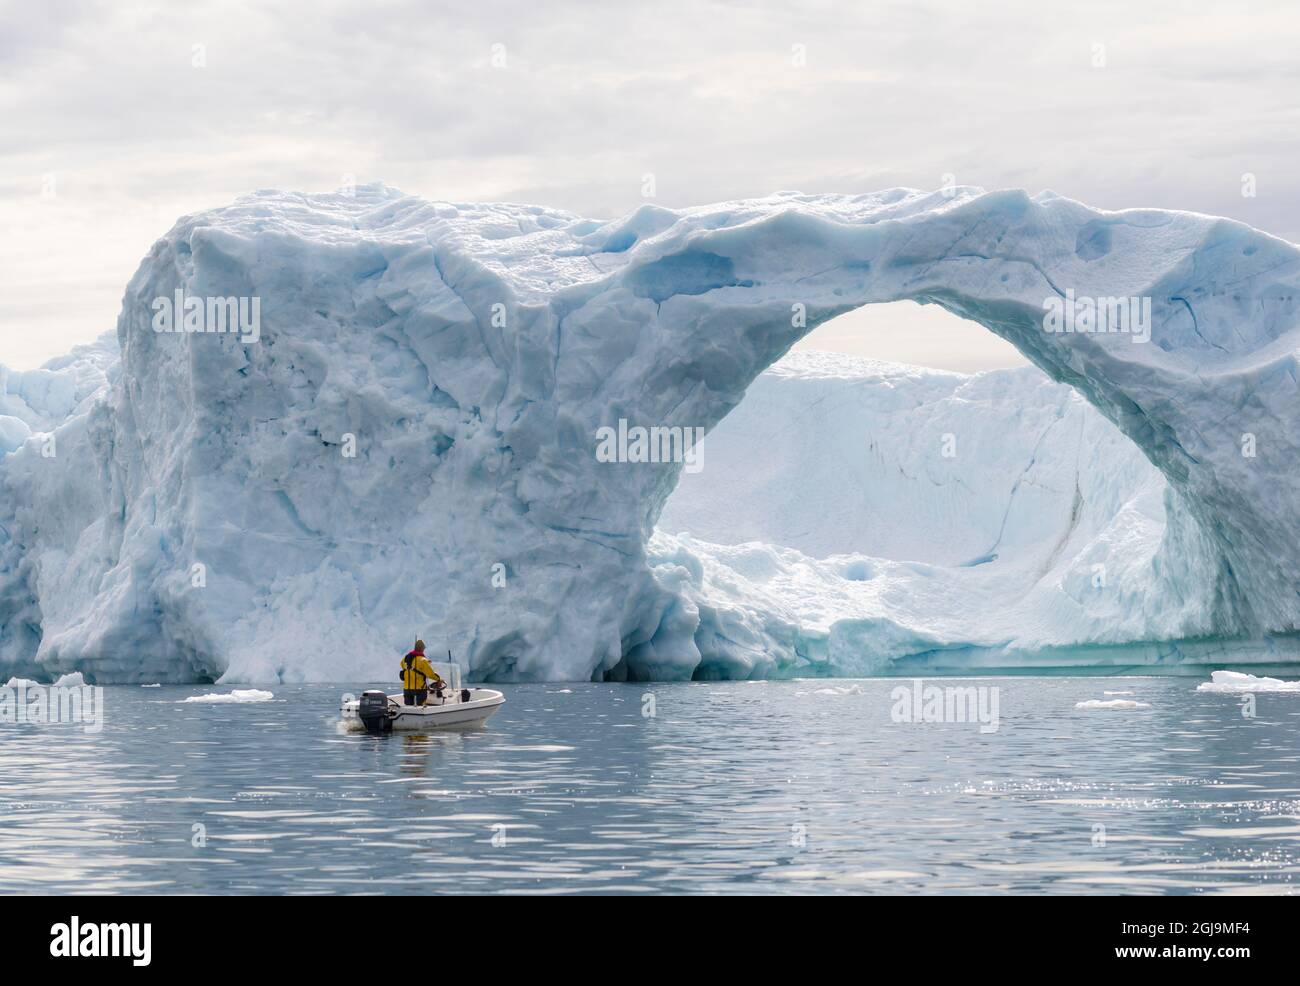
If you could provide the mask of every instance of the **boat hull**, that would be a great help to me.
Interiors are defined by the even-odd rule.
[[[359,715],[359,702],[354,700],[345,701],[340,709],[343,726],[350,731],[390,732],[405,732],[426,731],[449,727],[477,725],[486,722],[505,702],[503,693],[490,689],[476,688],[469,690],[469,701],[456,700],[434,705],[435,700],[424,706],[409,706],[404,704],[402,695],[388,695],[387,720],[382,729],[368,728]]]

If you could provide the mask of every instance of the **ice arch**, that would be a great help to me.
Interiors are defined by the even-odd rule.
[[[649,574],[644,547],[680,466],[597,462],[596,435],[604,425],[711,427],[741,400],[750,381],[818,323],[863,304],[908,299],[939,304],[1002,335],[1053,378],[1073,386],[1132,440],[1169,481],[1175,523],[1155,567],[1196,565],[1191,579],[1210,601],[1178,626],[1180,636],[1254,636],[1295,631],[1300,614],[1300,514],[1295,476],[1300,410],[1296,399],[1297,247],[1232,221],[1157,209],[1104,213],[1054,195],[956,189],[947,194],[897,190],[858,196],[789,194],[678,211],[647,205],[619,222],[601,223],[538,207],[425,202],[377,185],[343,196],[259,192],[226,208],[183,219],[152,249],[128,287],[117,332],[121,355],[98,392],[52,427],[60,454],[42,458],[36,434],[0,464],[9,502],[0,526],[0,655],[12,668],[86,669],[104,679],[350,679],[387,671],[387,656],[420,631],[490,678],[689,676],[700,658],[689,616]],[[220,332],[156,333],[152,305],[180,289],[192,296],[260,298],[260,340]],[[1115,334],[1053,334],[1044,330],[1044,302],[1074,296],[1151,299],[1151,341]]]

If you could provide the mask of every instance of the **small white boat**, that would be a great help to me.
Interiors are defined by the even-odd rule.
[[[496,690],[478,687],[466,688],[461,686],[460,670],[457,664],[439,662],[432,665],[446,683],[441,693],[430,690],[427,703],[422,706],[404,704],[403,693],[389,695],[379,690],[367,690],[358,698],[345,698],[340,709],[343,724],[348,730],[375,733],[387,733],[395,731],[415,731],[483,723],[505,703],[504,693]]]

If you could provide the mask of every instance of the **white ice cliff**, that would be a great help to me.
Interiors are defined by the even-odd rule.
[[[226,208],[184,218],[153,248],[128,286],[116,335],[35,372],[0,374],[0,673],[48,676],[77,669],[101,682],[389,679],[394,659],[418,632],[488,679],[569,679],[860,673],[972,649],[1018,664],[1056,648],[1290,635],[1300,622],[1300,417],[1296,373],[1300,254],[1295,246],[1227,219],[1153,210],[1104,213],[1050,194],[905,191],[856,196],[790,194],[677,211],[650,206],[606,224],[539,207],[426,202],[378,185],[347,195],[253,194]],[[902,299],[939,304],[1005,337],[1062,388],[1033,371],[970,378],[890,369],[836,369],[797,359],[771,373],[778,414],[860,383],[847,440],[831,415],[735,457],[706,440],[700,503],[656,523],[682,472],[680,463],[598,461],[598,429],[615,426],[714,428],[759,375],[819,322],[864,304]],[[1150,334],[1045,331],[1045,302],[1066,297],[1150,299]],[[157,301],[182,297],[258,299],[259,334],[155,331]],[[807,530],[768,510],[782,482],[800,484]]]

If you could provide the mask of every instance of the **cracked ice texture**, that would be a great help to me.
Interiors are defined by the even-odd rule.
[[[646,554],[679,466],[596,462],[596,429],[617,422],[711,428],[740,402],[751,382],[818,323],[864,304],[905,299],[939,304],[1005,337],[1051,378],[1075,389],[1155,467],[1165,525],[1156,545],[1113,556],[1120,571],[1098,613],[1122,612],[1119,628],[1079,601],[1071,559],[1058,559],[1030,586],[1044,601],[1016,648],[1294,631],[1300,616],[1300,493],[1294,480],[1300,431],[1295,358],[1300,257],[1295,246],[1229,220],[1151,209],[1107,214],[1050,194],[892,191],[858,196],[788,194],[677,211],[650,206],[608,224],[536,206],[428,202],[374,185],[349,196],[263,192],[181,221],[153,247],[128,286],[117,330],[118,362],[108,341],[47,369],[57,380],[13,373],[0,394],[0,663],[17,671],[85,671],[99,680],[347,680],[391,676],[392,658],[418,633],[484,678],[535,679],[852,672],[848,650],[900,656],[925,647],[997,642],[974,623],[938,625],[896,602],[888,612],[844,611],[844,647],[813,613],[765,611],[744,640],[723,639],[716,610],[698,606],[705,581]],[[1043,300],[1071,289],[1086,296],[1151,297],[1152,342],[1137,346],[1125,335],[1051,335],[1042,330]],[[260,297],[263,339],[154,333],[151,303],[181,288],[194,295]],[[57,455],[40,454],[45,431],[56,438]],[[1243,435],[1254,435],[1255,457],[1242,456]]]

